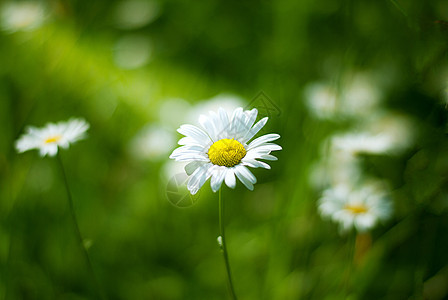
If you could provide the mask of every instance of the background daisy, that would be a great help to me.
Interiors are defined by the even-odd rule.
[[[379,221],[383,221],[389,218],[392,213],[392,206],[390,201],[386,196],[385,191],[378,186],[371,184],[367,184],[356,189],[346,185],[340,185],[324,191],[322,198],[319,199],[319,209],[323,217],[327,217],[340,224],[341,231],[347,231],[353,228],[360,232],[364,232],[369,230],[376,226]]]
[[[58,147],[68,148],[70,144],[84,138],[87,130],[88,130],[90,125],[84,119],[70,119],[70,120],[57,123],[48,123],[44,128],[38,128],[31,126],[26,128],[26,133],[21,136],[16,142],[16,150],[20,153],[34,149],[38,149],[41,156],[49,155],[50,156],[55,156],[58,151]]]

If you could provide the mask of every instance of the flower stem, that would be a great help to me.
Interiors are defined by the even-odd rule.
[[[347,264],[348,264],[346,273],[347,272],[345,280],[345,285],[344,289],[345,297],[348,297],[350,292],[350,283],[351,275],[353,267],[355,250],[355,245],[356,241],[357,233],[353,232],[351,232],[348,239],[348,260]]]
[[[77,239],[83,253],[93,280],[97,292],[100,299],[105,299],[105,298],[99,287],[99,284],[97,279],[90,259],[87,251],[84,245],[83,239],[81,234],[75,213],[74,208],[73,202],[68,182],[65,170],[62,161],[59,151],[57,154],[57,159],[59,163],[61,170],[64,182],[67,195],[68,205],[69,203],[69,209],[73,222],[75,229]]]
[[[400,12],[401,13],[402,13],[407,19],[408,15],[401,5],[395,0],[390,0],[390,1]]]
[[[225,263],[227,273],[228,283],[228,288],[231,295],[232,299],[236,300],[237,298],[234,289],[232,281],[231,274],[230,266],[227,252],[226,243],[225,233],[225,229],[223,221],[224,208],[224,204],[222,200],[222,193],[220,188],[219,190],[219,219],[220,235],[221,239],[220,240],[220,244],[221,252],[222,252]]]

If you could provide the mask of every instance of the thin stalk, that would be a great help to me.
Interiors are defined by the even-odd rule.
[[[348,243],[348,262],[347,273],[345,281],[345,294],[346,298],[349,294],[350,290],[350,280],[353,267],[354,260],[355,246],[357,233],[356,232],[352,232],[349,236]]]
[[[68,182],[65,170],[62,161],[59,151],[57,154],[57,159],[59,163],[61,170],[64,182],[67,195],[67,199],[68,201],[70,214],[75,228],[76,236],[81,249],[83,253],[94,283],[97,292],[100,299],[105,299],[105,298],[99,287],[99,284],[94,271],[90,258],[84,244],[83,239],[79,227],[75,213],[74,208],[73,202]]]
[[[401,5],[395,0],[390,0],[390,2],[404,15],[407,19],[408,17],[408,15]]]
[[[220,238],[221,236],[220,244],[221,252],[222,252],[225,263],[227,273],[228,283],[228,288],[231,295],[232,299],[236,300],[237,298],[234,289],[232,281],[231,274],[230,266],[227,252],[226,243],[225,232],[225,228],[223,220],[224,208],[224,204],[222,200],[222,193],[220,188],[219,191],[219,216]]]

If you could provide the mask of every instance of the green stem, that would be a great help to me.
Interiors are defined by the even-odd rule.
[[[395,0],[390,0],[390,2],[404,15],[407,19],[408,15],[401,5]]]
[[[234,289],[232,281],[231,274],[230,266],[227,252],[226,243],[225,233],[225,229],[223,221],[224,208],[224,204],[222,200],[222,193],[220,188],[219,191],[219,220],[220,234],[221,240],[220,244],[221,252],[222,252],[225,263],[227,273],[228,283],[228,288],[231,295],[232,299],[236,300],[237,298]]]
[[[353,267],[355,248],[357,232],[351,232],[349,236],[348,243],[348,265],[346,278],[345,283],[345,297],[348,297],[350,290],[350,280]]]
[[[90,259],[87,251],[84,245],[83,239],[81,234],[75,213],[73,202],[68,182],[65,170],[62,161],[59,151],[57,154],[57,159],[59,163],[61,170],[65,186],[69,206],[69,210],[72,218],[75,229],[77,239],[80,246],[84,255],[86,261],[90,272],[99,297],[101,299],[106,299],[102,293],[97,279]]]

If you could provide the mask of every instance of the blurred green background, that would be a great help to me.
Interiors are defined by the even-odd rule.
[[[228,299],[224,264],[216,242],[218,234],[218,199],[206,182],[198,197],[174,206],[166,192],[178,188],[168,184],[182,170],[167,158],[181,136],[174,130],[184,122],[194,122],[199,113],[222,106],[258,107],[261,116],[271,117],[263,133],[275,132],[283,136],[278,142],[283,148],[271,170],[252,169],[258,180],[253,193],[238,183],[235,191],[224,187],[228,248],[236,292],[240,299],[446,299],[448,295],[448,155],[446,93],[448,74],[448,4],[442,0],[427,1],[329,0],[230,1],[128,0],[63,1],[1,2],[0,70],[0,299],[95,299],[98,293],[74,234],[60,169],[55,158],[40,158],[36,150],[17,155],[13,144],[27,125],[41,126],[73,117],[84,117],[91,125],[88,138],[61,152],[73,196],[76,213],[101,290],[108,299]],[[336,132],[357,129],[361,120],[374,113],[371,107],[362,107],[373,89],[363,89],[348,106],[339,106],[330,117],[318,117],[325,107],[314,110],[310,87],[314,82],[326,82],[344,93],[344,81],[355,74],[369,74],[367,82],[381,94],[380,109],[411,118],[413,138],[400,153],[361,154],[362,172],[388,182],[395,211],[390,220],[371,230],[362,258],[353,262],[349,249],[355,234],[340,234],[335,223],[321,218],[316,204],[324,188],[312,184],[315,164],[327,158],[321,146]],[[362,108],[353,114],[346,115],[354,106]]]

